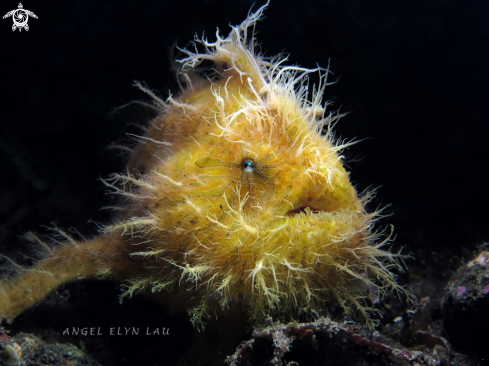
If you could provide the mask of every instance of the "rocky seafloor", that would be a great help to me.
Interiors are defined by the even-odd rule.
[[[22,315],[12,324],[5,324],[0,333],[0,361],[5,365],[31,366],[44,365],[70,366],[81,365],[227,365],[231,366],[286,365],[420,365],[435,366],[449,365],[472,366],[488,364],[489,356],[486,333],[489,321],[489,245],[482,245],[472,258],[458,267],[444,285],[435,280],[420,281],[416,276],[412,276],[411,290],[419,295],[429,293],[409,308],[401,299],[389,297],[374,304],[383,314],[378,327],[370,329],[334,310],[328,316],[312,313],[303,316],[302,320],[286,323],[275,322],[270,318],[267,324],[249,329],[239,321],[232,325],[233,320],[211,324],[208,330],[198,334],[188,323],[188,319],[178,314],[166,314],[163,309],[141,298],[130,301],[125,307],[109,299],[115,296],[114,284],[94,281],[69,286],[50,295],[46,301]],[[454,264],[439,257],[437,262],[448,269]],[[70,324],[70,328],[62,329],[65,324]]]

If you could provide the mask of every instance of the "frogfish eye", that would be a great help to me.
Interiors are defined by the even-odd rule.
[[[253,172],[254,166],[253,162],[250,160],[248,159],[244,160],[244,161],[242,165],[245,172],[249,173]]]

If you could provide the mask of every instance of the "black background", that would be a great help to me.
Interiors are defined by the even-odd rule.
[[[476,246],[489,238],[488,184],[489,90],[489,1],[423,0],[353,0],[349,1],[273,0],[257,28],[262,51],[268,56],[287,51],[291,63],[306,67],[327,66],[329,58],[337,83],[326,90],[326,99],[334,101],[334,108],[352,112],[339,123],[337,131],[344,138],[366,139],[346,151],[352,173],[351,178],[360,192],[369,186],[382,186],[372,206],[393,204],[385,211],[393,215],[381,221],[383,225],[394,224],[397,243],[417,258],[407,263],[410,268],[428,268],[429,275],[440,275],[445,269],[433,260],[432,252],[437,252],[448,260],[452,255],[469,257]],[[100,207],[111,204],[98,177],[123,170],[124,161],[106,147],[134,128],[118,117],[108,117],[111,110],[132,100],[145,100],[145,96],[131,85],[134,79],[145,82],[166,99],[169,90],[179,92],[171,68],[169,48],[175,43],[182,48],[198,32],[213,41],[216,27],[227,36],[230,24],[239,24],[245,17],[253,2],[243,0],[171,1],[29,1],[23,2],[24,8],[34,12],[40,19],[29,19],[30,31],[11,31],[12,18],[0,20],[0,243],[2,252],[23,263],[30,261],[18,254],[19,250],[29,253],[29,246],[17,236],[29,230],[44,231],[40,226],[54,222],[64,228],[75,227],[86,235],[95,234],[97,228],[87,220],[108,222],[111,216]],[[1,1],[0,15],[18,7],[15,1]],[[254,9],[265,3],[258,0]]]

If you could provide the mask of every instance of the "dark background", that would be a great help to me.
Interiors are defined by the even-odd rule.
[[[407,263],[411,271],[424,269],[425,275],[447,277],[446,268],[433,260],[432,251],[449,261],[454,256],[468,258],[478,245],[489,239],[487,152],[489,132],[489,1],[423,0],[273,0],[257,28],[262,50],[267,56],[287,51],[291,63],[306,67],[327,66],[329,60],[338,83],[326,89],[326,99],[334,100],[334,108],[352,112],[339,123],[337,131],[344,138],[367,139],[346,151],[352,179],[360,192],[369,186],[382,186],[372,206],[392,204],[386,211],[393,215],[381,221],[383,225],[394,224],[397,244],[416,257]],[[87,236],[95,234],[96,226],[86,222],[90,219],[104,223],[110,220],[109,213],[98,209],[111,203],[99,178],[123,170],[125,160],[106,147],[134,128],[121,116],[108,117],[111,110],[132,100],[145,100],[146,96],[132,86],[133,80],[144,81],[166,99],[169,90],[179,92],[171,68],[169,48],[175,43],[184,48],[197,31],[213,40],[216,26],[227,36],[230,24],[239,24],[245,17],[253,2],[244,0],[168,1],[88,1],[78,2],[25,0],[24,8],[33,11],[40,19],[29,18],[30,31],[11,31],[12,18],[0,20],[0,251],[27,265],[30,260],[18,252],[29,254],[29,245],[18,237],[29,230],[44,232],[40,226],[53,222],[66,229],[74,227]],[[1,1],[0,16],[17,7],[17,1]],[[261,0],[254,5],[255,10],[265,2]],[[134,122],[146,123],[143,118]]]

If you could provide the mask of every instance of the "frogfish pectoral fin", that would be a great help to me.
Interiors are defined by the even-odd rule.
[[[73,241],[53,250],[51,255],[41,260],[34,267],[26,268],[15,265],[18,269],[18,274],[11,278],[3,278],[0,282],[0,319],[11,321],[27,309],[33,306],[47,296],[50,292],[59,287],[70,282],[81,279],[108,278],[114,277],[113,264],[123,258],[120,254],[117,260],[116,255],[108,255],[112,246],[116,244],[113,237],[106,235],[101,235],[86,242],[79,242]]]

